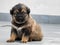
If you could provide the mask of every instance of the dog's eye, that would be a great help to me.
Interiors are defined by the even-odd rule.
[[[19,13],[14,13],[14,17],[15,16]]]
[[[14,13],[15,16],[17,13]]]
[[[22,14],[28,14],[26,12],[22,12]]]

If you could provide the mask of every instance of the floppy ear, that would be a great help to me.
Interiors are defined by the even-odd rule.
[[[27,9],[27,14],[31,13],[30,12],[30,8],[26,7]]]
[[[13,15],[13,9],[11,9],[10,12],[11,15]]]

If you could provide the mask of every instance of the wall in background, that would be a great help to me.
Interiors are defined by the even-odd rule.
[[[31,14],[38,14],[51,15],[56,15],[60,16],[60,0],[0,0],[0,12],[7,13],[9,13],[9,11],[15,4],[19,3],[23,3],[29,7],[30,7],[31,11]]]
[[[56,16],[46,15],[40,15],[36,14],[38,15],[34,14],[32,14],[30,15],[34,18],[32,19],[35,19],[37,23],[41,23],[52,24],[60,24],[60,16]],[[3,21],[7,22],[11,22],[11,15],[8,13],[0,13],[0,22],[2,21],[5,22]]]

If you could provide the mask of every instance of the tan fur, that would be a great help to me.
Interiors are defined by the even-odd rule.
[[[6,41],[9,42],[14,42],[17,37],[18,36],[14,33],[12,33],[9,40]]]
[[[29,41],[36,40],[37,41],[41,41],[43,37],[43,36],[40,25],[39,25],[35,22],[31,16],[30,16],[28,20],[28,24],[21,27],[18,27],[22,29],[22,28],[31,27],[31,29],[32,31],[30,36],[28,37],[24,36],[23,34],[22,39],[21,41],[24,43],[28,42]],[[16,36],[17,35],[12,35],[10,40],[13,39],[11,40],[15,40]]]
[[[39,41],[40,40],[41,41],[43,37],[42,31],[40,25],[35,22],[32,18],[31,15],[29,21],[28,19],[29,22],[32,26],[32,32],[30,36],[30,40],[35,39],[33,40],[38,40]]]
[[[17,9],[14,11],[14,13],[19,12]]]
[[[30,12],[26,10],[29,10],[29,8],[27,9],[25,5],[22,4],[22,5],[20,4],[20,6],[22,10],[20,11],[18,9],[16,9],[14,11],[13,10],[11,10],[11,15],[12,15],[12,30],[11,31],[15,33],[11,33],[10,39],[9,40],[7,40],[7,42],[12,42],[15,41],[16,38],[18,37],[21,38],[21,40],[24,43],[28,42],[29,41],[35,40],[35,41],[41,41],[43,37],[42,31],[40,25],[36,23],[35,20],[33,20],[33,18],[31,17],[31,15],[29,15]],[[15,15],[17,15],[15,14],[16,12],[19,12],[20,13],[24,16],[24,15],[26,15],[23,22],[22,22],[17,21]],[[21,31],[20,34],[18,34],[16,35],[16,32]],[[26,33],[27,32],[28,35],[28,32],[27,31],[29,31],[29,35],[27,36],[27,35],[25,35]],[[22,36],[20,36],[22,34]],[[16,30],[16,31],[13,31]],[[13,14],[13,13],[15,13]],[[24,31],[25,30],[25,32]],[[26,31],[26,30],[28,30]],[[19,4],[18,4],[19,5]],[[13,11],[13,12],[12,11]],[[23,14],[22,14],[23,13]],[[25,28],[25,29],[24,29]],[[24,29],[24,30],[23,29]],[[22,31],[21,30],[22,30]],[[23,32],[22,31],[23,31]],[[22,33],[21,32],[22,32]],[[25,34],[24,34],[25,33]],[[20,36],[20,37],[19,36]]]
[[[24,36],[24,35],[23,33],[21,42],[25,43],[28,42],[29,38],[30,37]]]

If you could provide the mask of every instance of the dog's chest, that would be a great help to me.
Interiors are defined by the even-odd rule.
[[[18,33],[18,37],[20,37],[21,39],[22,35],[22,33],[19,29],[17,32]]]
[[[13,28],[17,31],[17,35],[21,37],[22,33],[22,31],[21,33],[22,27],[18,27],[14,25],[12,25],[12,29]]]

